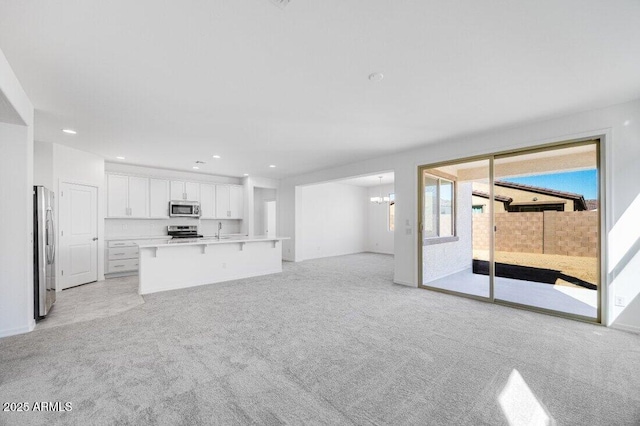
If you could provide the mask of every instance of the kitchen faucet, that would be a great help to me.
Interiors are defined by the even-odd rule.
[[[218,239],[220,239],[220,233],[222,228],[222,224],[220,221],[218,224],[218,231],[216,237]]]

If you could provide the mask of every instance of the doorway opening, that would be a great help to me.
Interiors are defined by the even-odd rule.
[[[367,252],[388,255],[394,255],[395,205],[396,201],[395,194],[394,171],[381,171],[364,175],[296,187],[296,241],[295,248],[297,261]]]
[[[589,140],[423,166],[419,168],[420,201],[419,286],[426,288],[593,322],[601,322],[600,247],[600,225],[602,218],[602,206],[600,192],[600,140]]]
[[[276,204],[277,194],[277,190],[272,188],[254,187],[253,198],[253,235],[260,236],[266,236],[271,237],[276,235],[276,228],[277,220],[276,216],[277,212]]]

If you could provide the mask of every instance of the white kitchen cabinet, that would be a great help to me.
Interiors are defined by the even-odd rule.
[[[174,200],[193,201],[200,202],[202,219],[243,219],[244,213],[244,189],[243,185],[229,184],[200,183],[190,181],[134,176],[116,173],[106,173],[107,187],[107,218],[138,218],[165,219],[170,217],[169,210],[169,201]]]
[[[225,218],[230,219],[242,219],[244,211],[244,202],[243,187],[238,185],[216,185],[216,216],[221,219]]]
[[[200,201],[200,185],[199,183],[180,181],[171,181],[171,191],[170,189],[171,196],[171,200],[177,200]]]
[[[189,182],[185,182],[185,186],[186,200],[191,201],[200,201],[200,184],[198,183]]]
[[[138,248],[137,244],[140,241],[132,240],[118,240],[116,241],[109,241],[105,249],[105,269],[106,267],[105,273],[109,274],[116,273],[126,273],[129,275],[138,270]]]
[[[142,218],[149,217],[149,178],[109,174],[107,177],[107,217],[134,218]]]
[[[157,179],[151,178],[149,188],[150,212],[149,216],[152,218],[168,218],[169,216],[170,186],[170,181],[163,179]]]
[[[149,178],[129,176],[129,216],[135,218],[142,218],[149,217]]]
[[[182,181],[173,181],[173,179],[170,183],[170,194],[171,200],[184,200],[186,199],[186,195],[184,187],[184,182]]]
[[[108,198],[107,209],[107,217],[124,217],[128,216],[128,188],[129,180],[127,176],[117,175],[107,175],[107,194]]]
[[[243,218],[244,210],[244,191],[242,186],[232,185],[230,187],[230,218],[237,219]]]
[[[230,218],[230,190],[229,185],[216,185],[216,218]]]
[[[216,185],[212,184],[206,184],[202,183],[204,184],[200,184],[200,194],[201,216],[202,219],[215,219],[217,214],[216,209]]]

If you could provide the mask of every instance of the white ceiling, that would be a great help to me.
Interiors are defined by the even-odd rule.
[[[0,46],[36,108],[36,140],[60,143],[99,154],[110,160],[121,155],[130,163],[190,170],[195,160],[207,161],[200,172],[239,176],[243,173],[277,178],[379,156],[463,134],[599,107],[640,97],[640,2],[636,0],[551,0],[507,2],[503,0],[467,1],[294,0],[281,9],[268,0],[196,1],[191,2],[142,0],[79,1],[1,0],[0,5]],[[380,83],[367,80],[368,74],[381,71],[385,77]],[[61,128],[77,129],[75,137],[61,133]]]

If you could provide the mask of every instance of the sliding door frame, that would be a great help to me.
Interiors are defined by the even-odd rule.
[[[607,312],[607,302],[603,289],[606,283],[604,247],[606,243],[605,234],[606,229],[605,222],[607,206],[605,189],[608,184],[605,173],[609,173],[603,161],[605,146],[602,142],[608,139],[606,134],[599,133],[595,135],[571,140],[537,145],[526,147],[428,164],[418,166],[418,203],[417,207],[418,219],[417,246],[418,260],[418,287],[424,289],[468,298],[515,308],[596,324],[604,324]],[[597,313],[595,318],[517,303],[503,300],[495,299],[495,255],[494,172],[494,163],[496,159],[557,149],[577,147],[588,145],[596,145],[597,186],[598,208],[597,271],[598,282],[597,289]],[[456,291],[429,286],[423,283],[423,214],[424,202],[423,175],[427,170],[444,166],[483,160],[488,160],[489,164],[490,227],[489,274],[490,297],[484,297]]]

